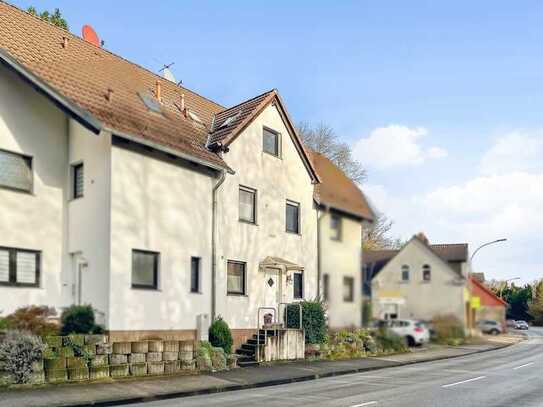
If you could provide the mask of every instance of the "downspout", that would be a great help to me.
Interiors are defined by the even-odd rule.
[[[212,262],[211,277],[212,281],[211,288],[211,321],[214,321],[216,316],[216,227],[217,197],[217,193],[219,188],[223,183],[226,177],[226,171],[222,170],[218,182],[213,186],[212,193],[212,232],[211,236],[212,258]]]
[[[321,229],[320,220],[320,209],[317,205],[317,298],[322,299],[320,298],[321,276],[321,250],[320,233]]]

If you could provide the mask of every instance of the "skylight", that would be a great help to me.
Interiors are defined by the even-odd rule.
[[[220,128],[228,127],[229,126],[237,119],[241,112],[239,111],[236,115],[228,117],[219,127]]]
[[[198,123],[203,124],[202,120],[199,117],[196,113],[190,110],[188,110],[188,114],[192,120],[193,120]]]
[[[152,111],[156,113],[162,113],[161,108],[161,106],[157,99],[148,93],[141,92],[137,92],[140,97],[142,101],[148,109],[150,111]]]

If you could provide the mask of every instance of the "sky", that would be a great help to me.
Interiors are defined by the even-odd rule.
[[[38,10],[60,8],[74,34],[80,34],[83,24],[92,24],[106,48],[155,72],[173,61],[172,71],[183,85],[228,107],[272,88],[278,88],[295,122],[327,123],[343,141],[351,145],[354,154],[369,174],[362,188],[374,206],[394,221],[392,235],[406,239],[422,230],[433,243],[468,242],[472,251],[482,243],[505,237],[507,242],[486,247],[474,258],[474,271],[484,272],[487,278],[505,279],[519,277],[525,283],[543,277],[543,125],[543,2],[537,1],[365,1],[185,1],[163,0],[158,2],[122,1],[17,0],[12,3],[24,9],[33,4]]]

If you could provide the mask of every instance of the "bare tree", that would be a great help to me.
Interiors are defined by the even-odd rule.
[[[398,249],[402,247],[404,243],[401,239],[388,237],[394,223],[382,213],[374,211],[375,218],[373,224],[365,226],[363,229],[362,235],[363,249],[368,250]]]
[[[332,128],[323,122],[313,126],[305,122],[300,122],[297,127],[298,133],[301,137],[305,145],[317,152],[322,154],[332,161],[335,165],[343,171],[350,179],[359,184],[363,182],[366,178],[366,173],[361,164],[352,155],[351,147],[346,143],[340,141]]]

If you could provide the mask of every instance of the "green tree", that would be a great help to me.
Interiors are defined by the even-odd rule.
[[[35,7],[31,6],[27,8],[27,12],[31,14],[39,17],[43,20],[47,21],[63,29],[68,30],[68,25],[66,19],[62,15],[59,9],[55,8],[53,14],[46,10],[40,13],[39,14]]]
[[[531,321],[533,318],[529,312],[529,305],[532,300],[532,285],[527,284],[522,287],[519,287],[514,284],[509,284],[505,282],[495,281],[490,283],[490,287],[496,295],[501,296],[509,305],[507,311],[507,319],[524,320]]]
[[[533,288],[534,292],[534,296],[531,303],[529,305],[529,313],[533,318],[533,323],[540,326],[543,325],[543,280],[538,281],[540,282],[535,283]]]

